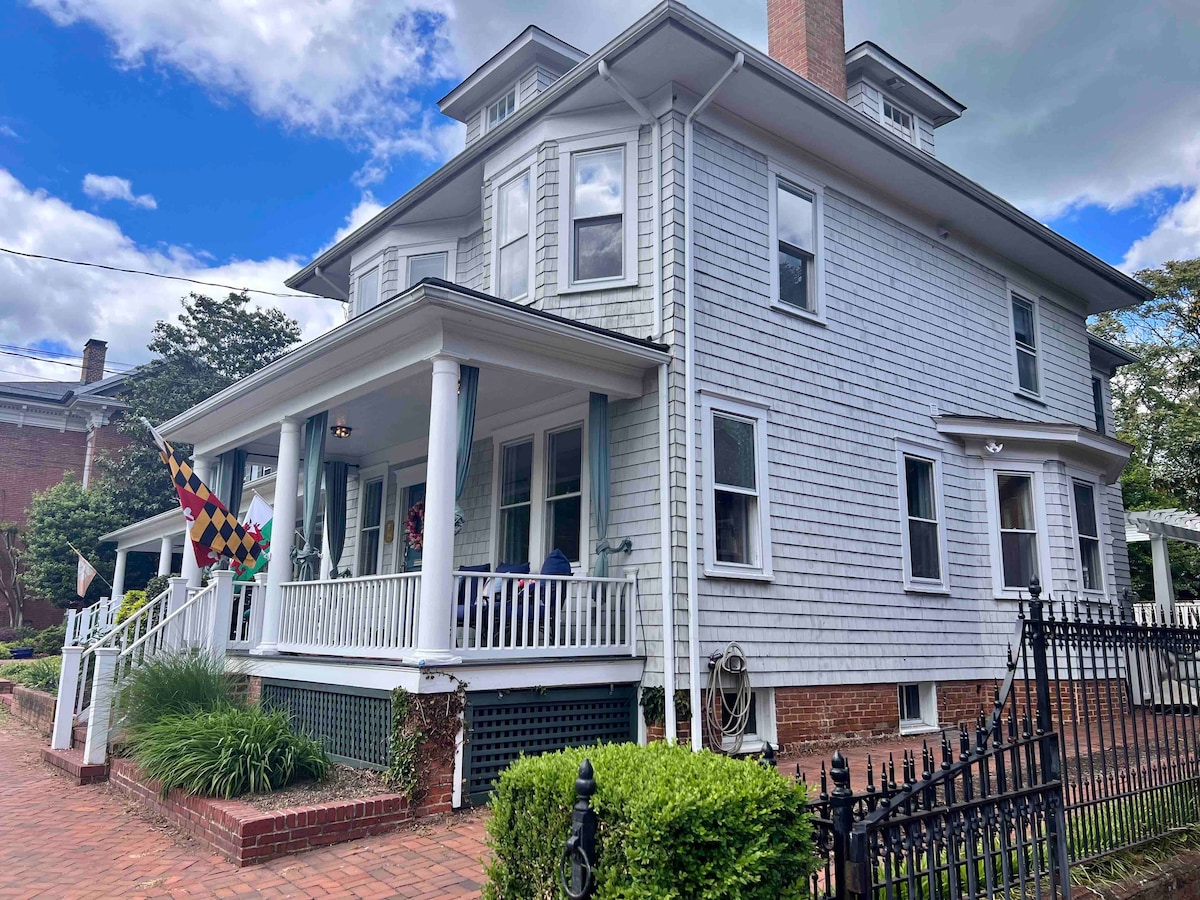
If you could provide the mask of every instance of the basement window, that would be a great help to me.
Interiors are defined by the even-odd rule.
[[[902,684],[898,685],[899,725],[901,733],[912,733],[937,729],[938,723],[935,683],[931,682]]]

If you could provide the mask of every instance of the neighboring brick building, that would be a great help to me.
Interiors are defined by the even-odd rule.
[[[125,406],[120,397],[126,375],[103,376],[107,342],[91,338],[84,347],[80,380],[72,382],[24,381],[0,382],[0,522],[14,522],[23,526],[33,494],[57,484],[69,470],[87,486],[93,476],[95,463],[101,452],[118,449],[125,441],[115,424]],[[38,627],[59,622],[62,613],[46,602],[34,601],[26,604],[26,621]],[[7,614],[0,606],[0,625],[8,625]]]

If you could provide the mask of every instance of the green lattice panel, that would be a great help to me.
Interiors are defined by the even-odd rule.
[[[530,755],[588,744],[631,741],[636,739],[635,685],[621,685],[613,687],[535,691],[494,692],[469,694],[467,700],[467,792],[472,804],[486,800],[499,773],[521,754]]]
[[[324,685],[263,679],[262,702],[265,708],[280,709],[289,714],[294,728],[322,742],[333,760],[356,766],[383,770],[388,764],[391,700],[388,692],[349,688],[334,688]]]

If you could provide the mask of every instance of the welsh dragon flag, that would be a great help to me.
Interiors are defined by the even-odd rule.
[[[252,581],[255,575],[265,567],[270,558],[273,510],[256,492],[244,520],[243,525],[247,532],[255,537],[263,551],[252,567],[245,568],[234,577],[238,581]]]

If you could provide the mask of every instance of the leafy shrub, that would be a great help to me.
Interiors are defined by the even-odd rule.
[[[7,664],[3,670],[4,678],[33,689],[57,695],[61,666],[61,657],[55,656],[28,661],[21,661]]]
[[[7,627],[0,628],[0,643],[25,646],[27,642],[36,636],[36,630],[28,626],[23,626],[18,629]]]
[[[147,599],[153,599],[157,597],[170,586],[170,576],[155,575],[149,579],[143,592]]]
[[[226,673],[223,661],[210,654],[178,653],[159,657],[132,671],[121,690],[119,702],[127,729],[135,742],[142,728],[168,717],[242,706],[237,674]]]
[[[286,715],[280,712],[268,713],[256,708],[225,708],[213,711],[171,716],[141,728],[133,744],[133,756],[146,774],[160,781],[163,793],[176,787],[195,795],[231,798],[249,792],[259,792],[277,789],[297,780],[325,778],[331,762],[320,744],[291,730]]]
[[[124,593],[116,618],[116,623],[120,624],[130,618],[146,605],[147,601],[158,595],[148,595],[146,591],[131,590]]]
[[[64,644],[66,633],[66,625],[58,625],[45,629],[37,634],[30,644],[35,653],[50,655],[59,653]]]
[[[0,660],[12,659],[11,651],[4,644],[0,644]]]
[[[487,827],[493,855],[483,896],[489,900],[521,900],[563,897],[558,881],[558,865],[569,832],[577,771],[585,757],[593,763],[598,790],[591,801],[599,821],[596,900],[662,897],[694,898],[698,900],[789,900],[806,896],[807,878],[816,865],[804,791],[773,769],[707,752],[695,754],[685,747],[656,743],[644,748],[630,744],[577,748],[516,761],[500,777],[491,800],[492,816]]]

